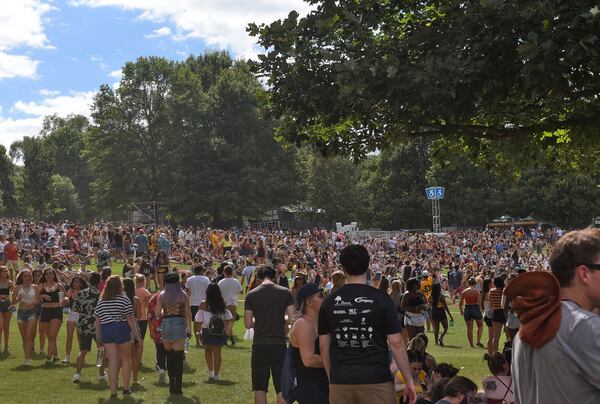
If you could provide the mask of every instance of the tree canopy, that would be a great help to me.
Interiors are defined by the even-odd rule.
[[[256,72],[268,79],[270,108],[278,120],[278,137],[285,142],[296,144],[314,143],[325,153],[335,152],[357,157],[415,137],[442,137],[444,144],[456,147],[473,159],[498,160],[508,157],[516,161],[545,160],[572,166],[588,165],[599,156],[600,136],[596,119],[600,111],[600,56],[598,44],[600,29],[600,11],[595,1],[526,0],[517,2],[494,0],[473,1],[311,0],[315,10],[302,19],[294,10],[284,19],[265,25],[250,24],[248,30],[267,51],[255,65]]]

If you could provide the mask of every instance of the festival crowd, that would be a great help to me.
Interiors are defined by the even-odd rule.
[[[168,377],[170,394],[182,394],[183,372],[190,343],[203,348],[209,382],[220,380],[223,345],[235,345],[243,337],[234,335],[233,322],[241,320],[247,330],[243,338],[253,343],[250,362],[255,403],[266,403],[270,378],[280,403],[478,403],[600,403],[599,352],[595,336],[600,326],[595,310],[600,304],[600,230],[565,232],[560,229],[518,229],[457,231],[441,235],[402,232],[384,237],[341,233],[328,230],[225,230],[187,227],[118,225],[103,223],[36,223],[20,219],[3,219],[0,228],[0,343],[8,350],[11,319],[15,314],[23,344],[23,366],[31,366],[34,351],[46,355],[48,366],[60,361],[70,363],[75,338],[80,348],[74,354],[76,369],[72,382],[79,383],[87,354],[97,345],[98,379],[109,384],[111,396],[130,395],[136,386],[146,339],[150,339],[156,354],[157,381],[162,385]],[[429,342],[441,346],[454,320],[466,322],[466,343],[487,361],[490,374],[481,381],[481,392],[474,381],[460,375],[459,364],[446,363],[428,353]],[[60,357],[57,336],[66,319],[67,341]],[[463,320],[455,319],[449,307],[457,303]],[[569,373],[578,380],[565,383]],[[237,310],[243,296],[245,310]]]

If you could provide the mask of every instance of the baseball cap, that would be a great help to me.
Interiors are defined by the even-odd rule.
[[[320,292],[321,291],[318,286],[314,283],[310,282],[300,288],[296,296],[296,301],[297,299],[298,304],[300,304],[305,300]]]
[[[428,277],[430,275],[428,271],[426,270],[422,272],[422,276],[424,277]]]

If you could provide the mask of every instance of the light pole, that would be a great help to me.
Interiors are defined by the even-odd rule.
[[[441,233],[441,221],[440,200],[444,198],[445,188],[437,186],[433,187],[426,188],[426,195],[428,199],[432,201],[433,233]]]

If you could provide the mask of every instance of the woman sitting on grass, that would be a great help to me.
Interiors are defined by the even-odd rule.
[[[501,353],[494,353],[493,355],[485,354],[484,359],[487,361],[489,370],[492,372],[493,376],[488,377],[483,380],[483,384],[485,392],[485,396],[488,404],[510,404],[515,403],[513,379],[509,374],[510,367]]]

